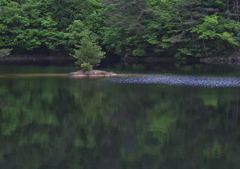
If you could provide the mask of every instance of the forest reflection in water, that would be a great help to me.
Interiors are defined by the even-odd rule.
[[[169,168],[174,169],[182,168],[233,169],[238,168],[240,164],[239,123],[239,87],[217,87],[171,86],[164,84],[152,83],[148,84],[130,83],[111,83],[105,79],[73,79],[65,77],[18,77],[13,78],[1,78],[0,85],[0,164],[0,169],[68,169],[89,168],[122,169],[126,168],[139,169]]]

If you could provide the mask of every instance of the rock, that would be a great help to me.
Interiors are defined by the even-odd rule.
[[[200,61],[201,63],[214,64],[220,64],[218,63],[225,64],[240,64],[240,57],[220,57],[222,58],[216,57],[208,57],[206,58],[201,58]]]
[[[80,70],[78,71],[69,73],[68,76],[71,77],[93,77],[108,76],[115,76],[118,75],[112,72],[108,72],[99,70],[90,70],[88,71]]]

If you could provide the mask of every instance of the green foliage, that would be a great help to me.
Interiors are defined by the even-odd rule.
[[[222,19],[226,22],[224,24],[222,21],[220,24],[218,20],[220,19],[219,16],[215,15],[210,15],[212,16],[206,16],[203,18],[204,22],[191,29],[191,32],[195,32],[199,34],[198,39],[214,39],[219,38],[222,40],[228,41],[228,42],[238,46],[240,45],[237,41],[236,34],[232,33],[230,33],[230,31],[232,32],[236,29],[239,28],[239,24],[237,22],[233,23],[233,21],[231,21],[228,23],[226,23],[229,20]]]
[[[133,50],[133,52],[132,52],[134,56],[145,56],[146,54],[146,52],[142,49],[138,49],[140,48]]]
[[[88,62],[87,63],[83,63],[81,64],[81,68],[84,70],[90,70],[94,67]]]
[[[108,14],[107,27],[105,27],[103,37],[103,42],[106,46],[108,50],[122,56],[146,56],[150,53],[158,54],[169,49],[173,44],[169,41],[164,40],[168,39],[181,31],[181,28],[177,18],[175,16],[178,9],[172,8],[171,3],[154,2],[150,2],[145,0],[138,0],[131,4],[128,0],[122,1],[117,0],[112,3],[114,5],[109,4],[108,9]],[[153,4],[157,3],[157,6],[151,5],[149,3]],[[170,30],[176,30],[171,32]],[[120,10],[124,9],[124,11]]]
[[[95,40],[112,54],[116,54],[125,57],[135,56],[139,57],[158,56],[162,55],[175,56],[179,58],[188,56],[195,57],[201,57],[214,55],[218,55],[224,52],[227,53],[239,51],[240,41],[239,7],[237,1],[227,1],[219,0],[215,1],[191,0],[134,0],[136,1],[123,0],[45,0],[39,1],[35,0],[0,0],[0,46],[5,48],[10,47],[16,52],[27,51],[35,51],[42,48],[47,49],[50,53],[55,52],[68,53],[73,51],[74,45],[78,43],[84,35],[84,30],[90,30]]]
[[[80,45],[76,45],[77,48],[79,48],[79,49],[75,49],[74,52],[73,56],[79,60],[75,63],[80,66],[84,70],[88,70],[92,69],[93,66],[98,66],[100,63],[101,59],[105,57],[105,52],[102,52],[102,50],[100,46],[89,37],[89,35],[85,35],[81,40]]]
[[[196,38],[200,40],[202,40],[202,49],[206,50],[205,51],[205,54],[210,55],[216,55],[220,53],[222,53],[229,50],[230,49],[234,50],[234,46],[240,46],[238,34],[239,30],[239,23],[232,20],[226,19],[217,15],[218,14],[214,14],[214,15],[205,16],[202,23],[195,26],[189,29],[191,33],[196,33]],[[196,41],[196,43],[201,43],[201,41]]]
[[[57,31],[56,27],[56,22],[53,21],[49,15],[50,14],[44,12],[47,7],[49,3],[45,2],[37,2],[29,0],[26,3],[20,4],[12,1],[8,3],[3,4],[4,6],[3,10],[1,11],[2,15],[0,15],[0,20],[2,20],[4,31],[0,33],[4,37],[2,41],[7,46],[11,46],[15,49],[32,50],[36,49],[42,46],[45,46],[50,49],[54,50],[59,42],[61,36]]]
[[[8,48],[4,49],[0,49],[0,57],[5,57],[11,54],[12,49],[6,49]]]
[[[84,31],[85,27],[86,27],[82,21],[78,20],[74,20],[72,24],[70,25],[69,25],[64,34],[64,40],[65,38],[64,45],[73,46],[73,45],[78,43],[84,35],[85,34]]]
[[[218,36],[223,40],[225,40],[232,44],[239,46],[240,46],[240,43],[238,42],[236,36],[235,38],[233,33],[225,32],[221,33],[223,34],[217,34],[217,36]]]
[[[0,13],[0,46],[11,46],[16,51],[34,50],[43,47],[47,48],[50,51],[56,51],[60,50],[64,51],[68,51],[82,38],[81,32],[85,29],[89,29],[99,33],[103,20],[101,9],[101,2],[97,1],[89,1],[81,0],[83,1],[73,0],[69,1],[63,0],[57,1],[53,0],[49,1],[45,0],[42,1],[30,0],[24,1],[1,1],[0,4],[1,8]]]
[[[218,16],[214,15],[210,16],[205,16],[203,20],[205,21],[201,24],[197,25],[197,26],[192,28],[191,32],[195,32],[201,35],[198,36],[199,39],[214,39],[216,35],[216,27],[218,24]]]

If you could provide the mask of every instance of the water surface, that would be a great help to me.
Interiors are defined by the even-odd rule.
[[[181,169],[185,168],[224,169],[228,168],[235,169],[239,168],[240,158],[239,98],[240,94],[239,81],[239,70],[238,66],[198,65],[146,65],[136,64],[134,65],[116,65],[112,67],[101,67],[101,69],[114,71],[123,74],[131,73],[135,75],[104,78],[83,78],[79,79],[69,78],[64,75],[77,69],[73,66],[31,65],[0,65],[0,72],[0,159],[0,169],[74,169],[86,168],[97,169],[157,169],[162,168]]]

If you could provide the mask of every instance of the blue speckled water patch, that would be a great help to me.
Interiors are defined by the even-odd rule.
[[[194,86],[213,87],[239,87],[240,85],[240,78],[236,77],[223,77],[203,76],[198,76],[178,75],[146,75],[138,76],[133,75],[129,76],[119,76],[108,78],[102,80],[114,83],[128,83],[149,84],[158,84],[175,85]]]

